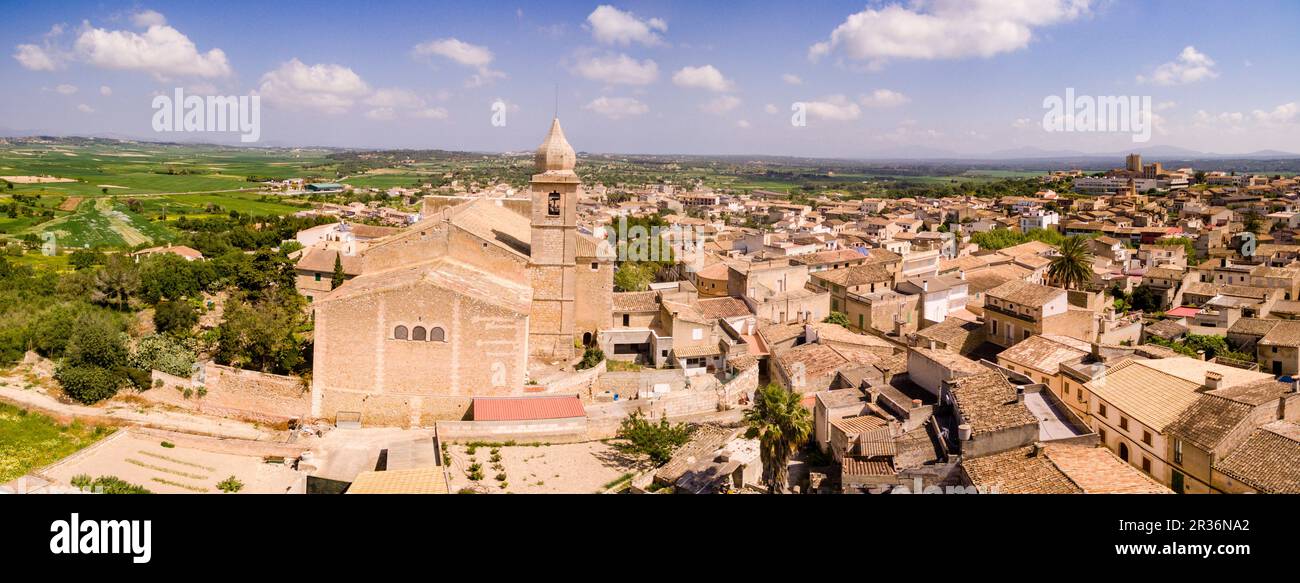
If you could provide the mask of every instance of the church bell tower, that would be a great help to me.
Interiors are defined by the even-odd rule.
[[[579,179],[574,170],[577,155],[564,136],[559,120],[555,118],[545,139],[535,152],[536,173],[531,180],[531,252],[529,269],[533,292],[529,326],[529,351],[531,356],[554,361],[568,361],[576,356],[575,346],[576,246],[577,240],[576,213]]]

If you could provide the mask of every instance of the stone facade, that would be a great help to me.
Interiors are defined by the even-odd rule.
[[[568,362],[578,354],[577,342],[594,340],[600,330],[609,326],[612,307],[613,262],[601,256],[596,239],[576,232],[577,175],[572,170],[575,157],[556,121],[538,153],[530,205],[504,199],[475,198],[459,204],[430,204],[425,219],[397,234],[374,240],[354,258],[361,274],[312,302],[315,328],[311,416],[328,419],[360,416],[363,425],[428,426],[435,420],[463,418],[474,396],[523,395],[530,362]]]

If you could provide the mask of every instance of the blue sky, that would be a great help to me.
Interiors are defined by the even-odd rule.
[[[181,87],[194,94],[262,95],[262,144],[437,148],[499,151],[530,149],[541,139],[556,104],[570,140],[579,150],[635,153],[754,154],[865,157],[951,152],[967,156],[1018,148],[1113,152],[1135,147],[1128,134],[1045,132],[1043,99],[1072,88],[1082,96],[1150,96],[1156,128],[1149,143],[1225,153],[1275,149],[1300,152],[1300,34],[1300,3],[1284,0],[1247,2],[1100,0],[907,0],[861,2],[224,2],[218,3],[6,2],[8,55],[1,63],[0,130],[233,142],[230,134],[155,134],[150,126],[152,96]],[[791,105],[805,103],[807,125],[791,126]],[[506,126],[492,126],[492,103],[506,103]]]

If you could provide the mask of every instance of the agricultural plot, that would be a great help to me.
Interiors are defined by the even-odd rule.
[[[44,415],[33,413],[5,403],[0,403],[0,483],[7,482],[72,454],[110,434],[114,430],[101,426],[89,426],[75,422],[69,425],[63,425]]]
[[[106,196],[81,202],[76,211],[72,214],[60,217],[40,225],[32,232],[43,233],[54,233],[59,245],[65,247],[133,246],[145,243],[167,241],[173,238],[173,233],[163,225],[153,222],[142,216],[129,211],[122,203]]]
[[[325,157],[326,151],[302,150],[240,150],[209,146],[125,145],[98,145],[35,145],[0,147],[0,175],[27,177],[12,181],[14,192],[35,192],[76,196],[126,195],[220,191],[258,188],[249,178],[268,179],[333,173],[332,166]]]

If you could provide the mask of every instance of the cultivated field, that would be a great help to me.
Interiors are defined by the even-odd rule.
[[[22,476],[32,470],[45,466],[65,457],[91,444],[113,432],[111,428],[74,423],[67,425],[60,424],[50,417],[36,413],[32,413],[5,403],[0,403],[0,484]]]

